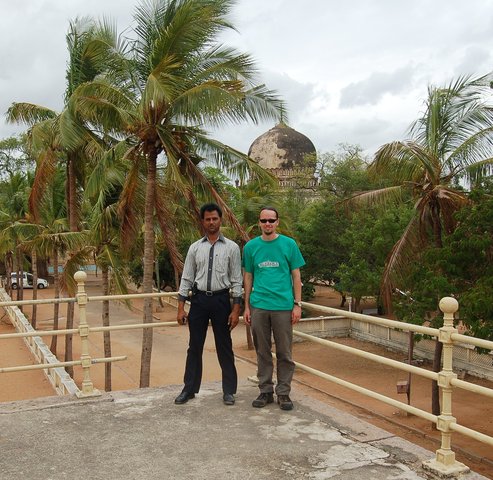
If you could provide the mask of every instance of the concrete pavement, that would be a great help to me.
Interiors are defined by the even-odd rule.
[[[184,405],[174,405],[173,400],[179,390],[178,386],[114,392],[94,399],[76,400],[69,397],[55,397],[0,404],[0,478],[5,480],[30,479],[54,480],[77,479],[112,480],[127,479],[232,480],[322,479],[407,480],[430,478],[421,467],[422,460],[433,458],[434,454],[301,393],[294,393],[295,409],[289,412],[281,411],[275,403],[261,409],[251,408],[251,402],[258,392],[257,386],[249,382],[241,382],[235,406],[223,406],[220,383],[212,382],[203,385],[199,395]],[[477,480],[486,478],[473,473],[461,477],[468,480]]]

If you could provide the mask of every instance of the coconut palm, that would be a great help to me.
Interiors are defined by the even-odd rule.
[[[425,112],[410,128],[410,139],[385,144],[377,152],[368,172],[375,178],[386,178],[393,182],[391,186],[358,194],[345,201],[349,205],[384,204],[412,199],[414,203],[415,213],[389,256],[382,281],[382,286],[387,306],[390,306],[390,295],[393,287],[423,244],[430,243],[441,248],[443,231],[450,233],[455,227],[454,213],[468,202],[467,193],[459,183],[462,179],[474,182],[493,169],[493,110],[487,101],[489,94],[489,76],[474,79],[463,77],[451,83],[445,88],[429,87]]]
[[[393,289],[405,275],[407,265],[411,265],[424,245],[431,243],[442,248],[442,232],[451,233],[455,226],[454,214],[468,202],[467,194],[460,185],[461,180],[474,182],[493,170],[493,110],[490,103],[490,75],[477,78],[462,77],[443,88],[430,87],[424,113],[410,128],[410,139],[386,144],[379,149],[369,169],[370,174],[376,178],[383,177],[391,180],[392,186],[355,195],[347,201],[347,205],[383,204],[411,198],[414,203],[414,214],[400,238],[394,246],[387,260],[381,284],[384,305],[390,310]],[[437,342],[434,364],[435,372],[439,369],[442,343]],[[435,389],[433,411],[439,413],[437,389]]]
[[[181,261],[176,244],[176,237],[173,220],[175,211],[174,200],[187,202],[198,220],[198,207],[195,193],[197,188],[204,188],[224,209],[226,218],[241,231],[241,227],[228,207],[214,189],[198,166],[205,158],[240,175],[244,175],[249,163],[248,157],[208,137],[205,126],[216,127],[227,122],[279,118],[282,103],[267,88],[255,84],[255,68],[250,57],[218,44],[217,37],[224,29],[232,28],[226,18],[233,5],[232,0],[157,0],[144,2],[136,8],[134,33],[135,37],[127,57],[127,71],[115,70],[113,77],[101,78],[81,86],[78,90],[77,114],[86,118],[91,125],[102,125],[106,132],[123,132],[134,141],[126,155],[134,164],[128,176],[121,203],[125,236],[129,240],[139,230],[133,206],[139,177],[145,180],[144,234],[144,292],[152,292],[155,242],[154,216],[158,221],[175,269],[181,269]],[[140,385],[144,387],[149,385],[152,338],[152,329],[144,329]],[[144,322],[152,322],[151,300],[147,300],[144,309]],[[158,158],[166,167],[160,177],[157,173]]]
[[[117,213],[117,203],[124,181],[127,167],[122,160],[123,154],[122,149],[127,149],[124,144],[120,143],[106,152],[97,163],[96,167],[88,178],[85,191],[85,197],[91,205],[91,210],[88,223],[90,231],[90,242],[92,256],[97,267],[101,269],[103,295],[108,295],[113,291],[119,294],[128,294],[125,279],[125,263],[122,258],[119,232],[120,228],[119,217]],[[102,305],[102,326],[110,326],[109,305],[109,300],[103,300]],[[106,357],[111,357],[111,340],[109,331],[104,331],[103,336],[104,353]],[[105,390],[110,391],[112,387],[111,369],[111,361],[105,364]]]
[[[7,112],[7,119],[11,122],[23,122],[30,125],[30,135],[33,151],[37,152],[37,163],[36,174],[29,201],[30,209],[36,222],[40,215],[39,207],[47,185],[53,177],[57,165],[62,162],[66,168],[66,209],[69,227],[73,233],[79,230],[80,193],[83,187],[84,171],[89,167],[91,158],[106,147],[105,142],[91,130],[86,128],[74,113],[71,103],[73,93],[78,86],[93,79],[104,70],[112,67],[112,59],[119,46],[114,27],[106,22],[97,22],[90,18],[80,18],[70,23],[66,38],[69,56],[66,78],[65,105],[60,113],[48,108],[28,103],[14,103]],[[72,334],[67,334],[66,338],[65,357],[66,362],[72,360]],[[67,329],[73,328],[74,306],[71,302],[67,307]],[[71,282],[66,282],[70,289]]]
[[[24,253],[21,247],[21,243],[25,238],[26,228],[23,226],[27,223],[28,205],[27,200],[29,196],[30,187],[32,183],[32,175],[29,173],[24,173],[17,171],[9,174],[2,182],[2,186],[0,196],[0,222],[4,227],[8,229],[3,243],[5,248],[4,254],[10,255],[18,278],[22,278],[24,269],[25,259]],[[23,282],[17,280],[17,300],[23,300]],[[10,289],[10,272],[7,277]]]

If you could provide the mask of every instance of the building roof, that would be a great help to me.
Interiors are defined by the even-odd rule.
[[[281,122],[256,139],[249,148],[248,155],[261,166],[266,169],[292,169],[298,167],[304,166],[304,157],[308,154],[316,154],[316,149],[310,139],[301,133]]]

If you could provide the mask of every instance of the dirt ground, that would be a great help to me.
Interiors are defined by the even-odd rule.
[[[428,421],[402,412],[393,407],[300,370],[296,370],[293,389],[309,391],[310,395],[373,424],[433,451],[439,448],[439,434]],[[293,357],[298,362],[403,402],[407,402],[407,396],[396,393],[396,382],[408,379],[408,374],[343,352],[306,342],[294,343]],[[151,386],[177,384],[177,394],[182,382],[189,329],[175,325],[154,330]],[[127,360],[115,363],[112,370],[113,390],[139,388],[141,333],[136,330],[112,332],[112,355],[127,355]],[[493,403],[490,399],[455,388],[453,402],[453,411],[458,423],[493,437]],[[0,374],[0,402],[54,395],[51,386],[40,371],[8,373]],[[453,434],[453,447],[458,459],[485,476],[493,479],[493,453],[490,447],[458,434]],[[245,326],[240,325],[232,332],[239,376],[242,380],[256,373],[254,352],[247,347]],[[0,367],[34,363],[21,339],[3,339],[0,349]],[[431,381],[414,375],[411,379],[411,405],[429,411],[431,403]],[[212,334],[209,333],[204,352],[204,381],[220,380],[220,371],[216,358]],[[111,306],[111,322],[115,324],[141,323],[140,303],[134,303],[134,313],[118,303]],[[407,355],[388,351],[380,346],[343,337],[333,341],[405,362]],[[318,290],[313,302],[338,307],[340,300],[338,294],[328,289]],[[42,306],[38,308],[38,329],[52,329],[52,307]],[[90,337],[90,355],[103,358],[102,333]],[[91,370],[91,377],[96,388],[104,389],[104,365],[95,365]],[[175,321],[176,309],[167,305],[154,314],[156,321]],[[100,325],[100,303],[88,303],[88,321],[92,326]],[[98,277],[89,277],[87,289],[89,297],[100,293]],[[12,332],[12,327],[0,311],[0,333]],[[493,389],[493,383],[468,376],[467,380]],[[42,298],[51,298],[54,291],[50,288],[40,292]],[[81,370],[76,366],[74,378],[78,385],[81,381]],[[74,337],[74,359],[80,355],[79,346]],[[59,338],[59,351],[63,349],[63,339]],[[51,337],[45,337],[45,341],[49,346]],[[63,352],[58,351],[59,358],[63,358]],[[31,311],[29,307],[24,310],[29,315]],[[64,316],[64,306],[59,309]],[[25,299],[31,292],[25,291]],[[63,316],[60,328],[64,325]]]

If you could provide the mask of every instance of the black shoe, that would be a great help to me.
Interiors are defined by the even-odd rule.
[[[264,407],[268,404],[273,402],[274,401],[273,394],[272,392],[268,393],[260,393],[260,395],[252,402],[252,406],[256,408],[260,408]]]
[[[174,403],[177,404],[185,404],[189,399],[193,399],[195,396],[195,394],[194,393],[190,393],[186,391],[183,391],[175,398]]]
[[[235,399],[233,394],[225,393],[224,392],[223,399],[223,403],[226,405],[234,405],[235,403]]]
[[[292,410],[294,407],[293,403],[288,395],[278,395],[277,398],[277,402],[282,410]]]

